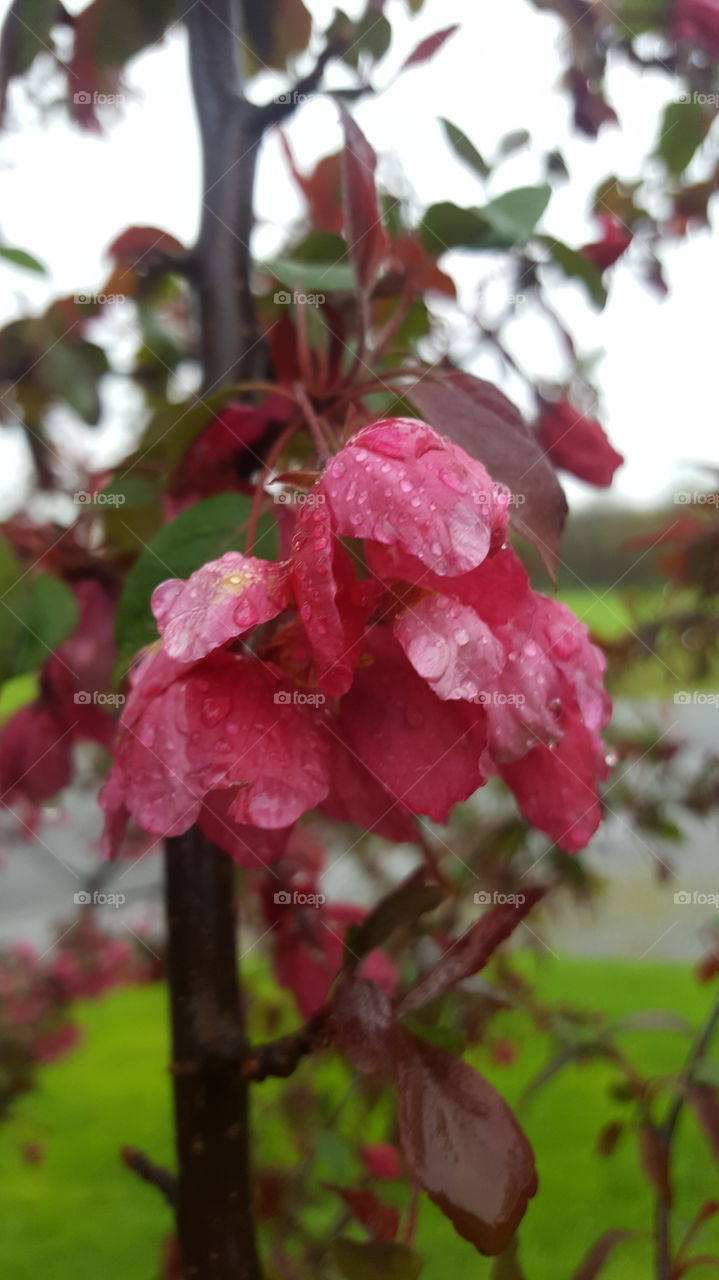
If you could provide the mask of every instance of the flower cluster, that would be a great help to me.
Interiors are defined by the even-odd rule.
[[[506,779],[527,819],[568,852],[584,847],[600,821],[597,779],[607,773],[600,734],[610,711],[602,681],[603,659],[581,624],[564,606],[533,591],[521,562],[506,541],[510,493],[460,448],[419,421],[392,418],[362,429],[330,461],[299,511],[289,558],[274,564],[230,551],[183,580],[171,580],[156,588],[152,603],[161,639],[139,662],[125,709],[113,769],[102,794],[108,852],[117,849],[129,814],[146,832],[177,836],[195,823],[242,865],[264,864],[281,856],[296,820],[312,808],[394,840],[412,840],[415,814],[443,822],[454,804],[471,796],[492,771]]]

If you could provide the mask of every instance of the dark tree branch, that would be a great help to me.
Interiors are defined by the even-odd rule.
[[[249,1048],[246,1052],[242,1068],[242,1073],[245,1079],[255,1082],[260,1082],[270,1077],[286,1078],[293,1073],[303,1058],[327,1046],[328,1034],[329,1010],[325,1007],[313,1015],[306,1025],[296,1032],[273,1041]]]
[[[261,1271],[255,1248],[249,1156],[247,1084],[236,1066],[245,1050],[234,913],[234,868],[230,859],[194,828],[184,835],[167,840],[167,903],[176,1136],[179,1171],[177,1194],[177,1232],[186,1280],[261,1280]]]
[[[144,1181],[158,1189],[171,1207],[175,1208],[177,1197],[177,1178],[168,1170],[156,1164],[139,1149],[127,1146],[122,1149],[121,1156],[124,1165],[135,1173]]]
[[[666,1162],[668,1180],[670,1181],[670,1164],[672,1143],[696,1066],[706,1053],[719,1026],[719,998],[698,1033],[685,1062],[674,1097],[670,1103],[664,1122],[657,1131]],[[657,1196],[655,1211],[655,1269],[656,1280],[671,1280],[672,1272],[671,1211],[671,1197]]]

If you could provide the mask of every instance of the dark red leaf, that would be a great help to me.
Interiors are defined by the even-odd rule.
[[[415,1178],[461,1234],[485,1254],[497,1254],[506,1249],[537,1187],[533,1155],[525,1136],[504,1100],[483,1077],[446,1051],[403,1032],[396,1040],[396,1079],[399,1107],[399,1130],[405,1158]]]
[[[426,62],[433,57],[458,28],[459,24],[454,24],[446,28],[440,30],[422,40],[405,60],[400,70],[404,70],[411,66]]]
[[[594,1280],[599,1275],[609,1259],[616,1246],[630,1239],[636,1238],[636,1233],[620,1229],[613,1229],[606,1232],[594,1243],[578,1268],[572,1275],[571,1280]]]
[[[642,1167],[647,1177],[659,1196],[661,1203],[667,1207],[671,1204],[671,1191],[669,1175],[667,1146],[658,1130],[650,1124],[643,1124],[638,1131],[638,1136],[640,1159]]]
[[[107,252],[114,262],[126,267],[137,267],[145,270],[151,263],[153,254],[157,255],[182,256],[186,251],[181,242],[168,232],[151,226],[133,226],[128,228],[115,238],[108,247]]]
[[[719,1164],[719,1089],[706,1085],[695,1085],[690,1088],[687,1096],[708,1141],[717,1163]]]
[[[393,1047],[396,1032],[392,1008],[388,998],[376,983],[346,975],[338,984],[332,998],[334,1039],[339,1049],[347,1058],[355,1070],[363,1074],[386,1074],[392,1070]]]
[[[503,904],[493,907],[448,949],[435,966],[404,995],[397,1010],[398,1017],[406,1017],[484,967],[496,949],[513,931],[546,892],[544,888],[529,889],[521,896],[525,901],[515,904]]]
[[[345,1188],[333,1183],[326,1183],[326,1187],[340,1197],[358,1220],[375,1239],[382,1241],[393,1241],[397,1233],[399,1222],[399,1213],[396,1208],[382,1203],[373,1192],[368,1190]]]
[[[345,143],[342,155],[342,176],[345,234],[349,248],[349,254],[362,290],[369,294],[387,252],[387,240],[382,224],[375,181],[376,155],[362,132],[352,117],[342,108],[341,115],[345,138]]]
[[[349,931],[346,942],[352,958],[358,961],[385,941],[395,929],[401,925],[414,922],[422,915],[436,908],[443,899],[443,894],[438,888],[425,880],[423,873],[418,873],[403,881],[374,907],[363,922]]]
[[[689,1248],[701,1230],[704,1224],[719,1213],[719,1202],[712,1200],[704,1203],[699,1210],[686,1232],[677,1251],[675,1266],[672,1273],[671,1280],[677,1280],[694,1265],[697,1265],[697,1258],[688,1260],[686,1256]]]
[[[567,503],[553,467],[542,451],[534,435],[515,406],[494,386],[463,371],[453,370],[428,374],[406,391],[407,397],[425,419],[438,431],[448,436],[483,463],[494,479],[506,485],[514,494],[509,516],[514,528],[536,545],[550,576],[554,579],[558,560],[559,541],[567,512]]]

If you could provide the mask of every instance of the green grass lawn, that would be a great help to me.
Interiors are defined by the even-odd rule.
[[[169,1226],[169,1215],[158,1196],[121,1167],[117,1150],[126,1143],[142,1147],[157,1161],[171,1163],[164,990],[150,987],[118,993],[83,1010],[86,1044],[69,1057],[41,1072],[40,1088],[20,1101],[10,1122],[0,1129],[1,1224],[0,1229],[0,1277],[24,1280],[152,1280],[161,1239]],[[592,1151],[599,1129],[623,1112],[608,1090],[616,1075],[610,1067],[592,1063],[566,1070],[535,1098],[521,1117],[536,1150],[541,1186],[521,1229],[522,1257],[528,1280],[567,1280],[592,1241],[608,1226],[646,1231],[650,1221],[650,1197],[638,1170],[633,1140],[624,1141],[610,1158],[600,1159]],[[711,993],[697,986],[689,968],[667,963],[526,958],[546,1000],[577,1004],[618,1016],[642,1008],[668,1008],[700,1023]],[[489,1276],[489,1264],[458,1236],[430,1204],[422,1208],[418,1244],[426,1258],[423,1280]],[[686,1225],[697,1205],[719,1192],[717,1176],[691,1114],[684,1114],[678,1152],[678,1225]],[[502,1014],[494,1028],[519,1044],[518,1058],[511,1067],[492,1067],[484,1050],[474,1051],[473,1060],[513,1102],[544,1060],[548,1047],[518,1014]],[[257,1160],[292,1165],[295,1161],[285,1135],[282,1100],[286,1082],[268,1081],[253,1092]],[[351,1180],[358,1167],[349,1141],[354,1104],[351,1091],[334,1132],[320,1131],[311,1182]],[[625,1034],[626,1048],[644,1072],[670,1072],[679,1066],[687,1042],[682,1036],[664,1031]],[[331,1057],[304,1062],[293,1082],[301,1083],[303,1073],[312,1073],[323,1094],[322,1115],[349,1089],[344,1068]],[[649,1245],[641,1241],[620,1248],[603,1275],[609,1280],[651,1280]],[[367,1141],[384,1136],[388,1110],[383,1104],[373,1111],[363,1135]],[[21,1149],[27,1141],[45,1144],[44,1162],[32,1165],[24,1161]],[[719,1248],[719,1232],[709,1226],[702,1237],[702,1251]],[[322,1228],[322,1210],[308,1210],[308,1226]],[[694,1271],[699,1280],[712,1272],[706,1268]]]

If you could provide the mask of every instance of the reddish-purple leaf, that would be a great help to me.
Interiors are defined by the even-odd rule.
[[[409,67],[423,63],[431,59],[454,33],[458,28],[459,24],[453,24],[448,27],[440,30],[422,40],[405,60],[400,69],[401,72]]]
[[[695,1113],[707,1139],[716,1161],[719,1165],[719,1090],[711,1086],[705,1085],[693,1085],[688,1092],[687,1098]]]
[[[707,1268],[708,1267],[719,1268],[719,1255],[698,1255],[679,1265],[672,1274],[671,1280],[680,1280],[688,1272],[697,1267]]]
[[[405,1033],[396,1040],[396,1080],[398,1095],[400,1136],[405,1158],[413,1175],[462,1236],[472,1242],[480,1252],[495,1255],[506,1249],[538,1185],[530,1145],[506,1103],[491,1085],[465,1063],[444,1050]]]
[[[514,494],[509,516],[515,529],[535,544],[550,575],[554,579],[557,565],[559,541],[567,511],[567,503],[555,472],[534,435],[515,406],[494,386],[463,371],[451,370],[427,374],[406,391],[407,398],[436,430],[450,437],[472,456],[480,460],[495,480],[505,484]]]
[[[659,1130],[649,1124],[642,1124],[638,1132],[639,1153],[641,1165],[648,1179],[657,1193],[662,1205],[669,1207],[672,1199],[668,1163],[668,1149]]]
[[[392,1070],[396,1027],[392,1008],[388,998],[376,983],[346,975],[339,982],[333,994],[332,1001],[334,1038],[337,1045],[356,1071],[362,1074],[386,1074]]]
[[[636,1233],[627,1230],[613,1229],[606,1232],[594,1243],[578,1268],[572,1275],[571,1280],[596,1280],[606,1264],[615,1248],[620,1244],[628,1240],[636,1238]]]
[[[327,1183],[325,1187],[340,1197],[358,1220],[375,1239],[382,1241],[393,1241],[397,1233],[399,1222],[399,1213],[396,1208],[382,1203],[371,1190],[345,1188],[333,1183]]]
[[[670,1280],[677,1280],[694,1265],[697,1265],[697,1258],[688,1260],[686,1256],[690,1247],[706,1222],[719,1213],[719,1202],[712,1200],[704,1203],[699,1210],[686,1232],[677,1252],[675,1266]]]
[[[382,223],[375,180],[376,154],[352,117],[342,108],[341,115],[345,139],[342,157],[342,179],[345,233],[350,259],[354,267],[359,285],[364,293],[369,293],[387,252],[387,240]]]
[[[397,1010],[398,1017],[406,1017],[484,967],[496,949],[513,931],[546,892],[544,888],[526,889],[521,903],[496,905],[458,939],[440,959],[437,964],[404,995]]]
[[[424,914],[435,909],[443,899],[444,895],[435,885],[430,884],[421,872],[413,874],[401,883],[377,904],[361,924],[347,931],[346,945],[352,959],[357,962],[384,942],[396,928],[416,922]]]

